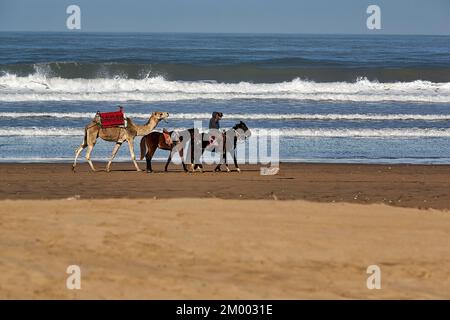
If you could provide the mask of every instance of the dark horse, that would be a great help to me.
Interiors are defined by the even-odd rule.
[[[157,132],[153,132],[143,137],[140,144],[141,154],[141,161],[145,156],[147,164],[147,172],[152,172],[151,160],[157,148],[170,151],[169,157],[165,166],[165,171],[167,171],[168,166],[171,161],[173,148],[177,147],[182,163],[184,171],[188,171],[183,160],[183,151],[190,140],[191,166],[193,172],[197,168],[202,171],[203,167],[199,160],[200,156],[204,153],[205,149],[215,149],[211,144],[211,133],[199,133],[197,129],[192,128],[184,131],[179,131],[174,135],[174,131],[165,133],[176,137],[168,142],[167,135],[165,138],[163,133]],[[225,159],[226,170],[229,171],[226,154],[228,151],[232,156],[236,170],[240,172],[237,162],[236,153],[236,147],[238,139],[251,136],[251,132],[243,121],[241,121],[232,128],[223,133],[219,133],[215,138],[218,143],[216,146],[216,153],[218,148],[222,148],[220,163],[216,166],[215,171],[221,171],[221,165]],[[196,155],[195,150],[202,151]],[[197,143],[197,148],[194,147]]]
[[[228,172],[230,171],[226,156],[227,152],[231,154],[237,171],[241,172],[237,162],[236,151],[236,147],[238,139],[245,139],[251,136],[250,130],[244,122],[240,121],[230,129],[224,132],[219,133],[215,140],[217,140],[218,144],[215,148],[211,145],[211,135],[216,135],[213,133],[202,133],[197,140],[193,139],[195,131],[194,129],[189,129],[191,136],[191,167],[193,172],[197,168],[201,171],[203,171],[203,166],[199,160],[199,155],[202,155],[206,149],[215,149],[215,152],[220,153],[220,161],[215,168],[214,171],[221,171],[221,166],[224,162]],[[198,144],[201,139],[201,154],[194,154],[194,145],[196,141]]]

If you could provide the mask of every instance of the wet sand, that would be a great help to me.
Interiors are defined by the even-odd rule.
[[[195,174],[182,172],[180,167],[171,165],[167,174],[163,172],[162,164],[154,165],[155,173],[134,172],[131,163],[114,163],[112,172],[90,172],[87,165],[83,163],[78,168],[76,173],[71,173],[71,164],[0,164],[0,199],[62,199],[70,197],[78,197],[83,199],[126,198],[199,198],[252,199],[305,200],[317,202],[380,203],[396,206],[416,208],[450,209],[450,166],[424,165],[365,165],[343,164],[281,164],[279,175],[273,176],[261,176],[259,166],[242,166],[242,172],[216,173],[211,171],[212,167],[206,167],[208,172]],[[104,168],[104,164],[97,164],[99,169]]]

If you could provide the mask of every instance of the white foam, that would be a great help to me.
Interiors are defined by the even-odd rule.
[[[428,129],[418,128],[398,129],[394,128],[378,129],[324,129],[304,128],[300,129],[288,128],[273,129],[265,128],[250,128],[252,135],[259,136],[276,135],[282,137],[363,137],[386,138],[443,137],[450,137],[450,129]],[[82,137],[84,133],[84,128],[54,128],[32,127],[25,128],[21,127],[4,127],[0,129],[0,136],[27,136],[31,137],[38,136],[73,136]],[[178,128],[175,130],[184,130],[187,128]]]
[[[259,129],[251,130],[253,135],[254,134],[262,136],[269,135],[278,135],[281,137],[330,137],[328,138],[341,137],[343,138],[348,137],[377,138],[412,138],[435,137],[450,137],[450,129],[421,129],[417,128],[403,129],[392,129],[388,128],[384,129],[311,129],[307,128],[301,129],[294,129],[286,128],[284,129]]]
[[[288,162],[293,163],[297,162],[304,163],[361,163],[384,164],[450,164],[450,158],[443,157],[441,158],[384,158],[377,158],[371,159],[355,157],[356,158],[339,158],[341,159],[319,157],[317,158],[293,158],[281,157],[279,162]],[[10,162],[19,163],[34,163],[38,162],[51,163],[66,163],[71,164],[73,161],[73,157],[23,157],[20,156],[16,157],[0,157],[0,162],[6,163]],[[125,156],[121,156],[114,159],[115,162],[130,162],[130,158]],[[161,162],[165,163],[167,161],[167,157],[155,157],[151,160],[154,162]],[[109,157],[98,157],[98,155],[94,161],[108,161]],[[259,159],[250,158],[249,162],[258,162]],[[80,159],[80,163],[85,161],[84,159]]]
[[[220,100],[239,99],[278,99],[328,101],[360,101],[371,102],[390,101],[444,103],[450,102],[450,83],[436,83],[425,81],[387,83],[371,82],[364,78],[352,83],[345,82],[319,83],[297,79],[288,82],[274,83],[219,83],[208,81],[168,81],[161,77],[146,78],[141,80],[117,78],[113,79],[102,78],[96,79],[66,79],[57,77],[49,78],[41,74],[36,74],[25,77],[19,77],[15,75],[6,74],[0,78],[0,101],[10,102],[21,101],[137,101],[151,102],[208,99]]]
[[[31,136],[29,137],[38,136],[83,136],[84,132],[84,128],[53,128],[31,127],[0,127],[0,136]]]
[[[286,120],[319,120],[323,121],[334,120],[375,121],[382,121],[386,120],[405,121],[417,120],[428,121],[445,121],[450,120],[450,114],[445,115],[433,114],[302,114],[298,113],[286,114],[249,114],[245,113],[241,114],[227,114],[224,119],[241,120],[277,120],[281,121]],[[54,118],[61,119],[65,118],[82,119],[92,119],[95,113],[68,112],[70,113],[44,112],[0,112],[0,118]],[[168,120],[199,120],[208,119],[212,116],[208,113],[171,113]],[[139,119],[148,119],[150,115],[146,113],[128,113],[127,111],[126,115],[132,118]]]

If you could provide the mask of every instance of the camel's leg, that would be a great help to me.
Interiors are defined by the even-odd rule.
[[[117,153],[121,146],[123,142],[118,142],[120,141],[116,142],[115,146],[113,150],[109,161],[107,165],[106,170],[107,172],[111,172],[110,171],[111,164]]]
[[[134,139],[129,139],[127,140],[130,152],[131,158],[136,169],[136,171],[142,171],[139,167],[137,163],[134,151]]]
[[[74,162],[72,167],[72,171],[75,172],[75,168],[77,163],[77,160],[82,151],[87,147],[87,146],[88,145],[83,142],[78,148],[76,151]]]
[[[153,170],[152,171],[152,166],[151,164],[152,158],[157,148],[156,146],[151,146],[151,148],[150,148],[145,156],[146,160],[146,169],[147,173],[151,173]]]
[[[94,167],[94,166],[91,160],[91,153],[93,149],[95,144],[91,144],[93,145],[88,145],[88,148],[86,154],[86,159],[88,162],[91,169],[91,170],[95,172],[97,170]]]

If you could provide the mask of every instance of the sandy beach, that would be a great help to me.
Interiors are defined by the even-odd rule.
[[[1,217],[0,298],[18,298],[195,299],[247,299],[410,298],[450,298],[450,261],[448,253],[450,218],[446,212],[388,207],[384,205],[321,204],[300,201],[192,199],[147,200],[109,200],[2,201]],[[382,286],[381,290],[368,290],[366,286],[366,268],[374,263],[381,268]],[[67,265],[79,265],[81,269],[81,290],[68,290],[65,286]]]
[[[68,164],[0,164],[1,183],[0,232],[0,298],[129,299],[347,299],[450,298],[450,263],[448,245],[450,239],[449,190],[450,166],[282,164],[280,174],[275,176],[260,176],[258,167],[244,166],[242,173],[219,173],[187,174],[178,171],[149,174],[133,172],[129,163],[114,165],[115,172],[90,173],[83,164],[75,175]],[[82,290],[66,290],[66,267],[73,264],[80,265],[82,272]],[[369,290],[366,286],[368,265],[378,265],[381,269],[383,287],[379,290]]]

